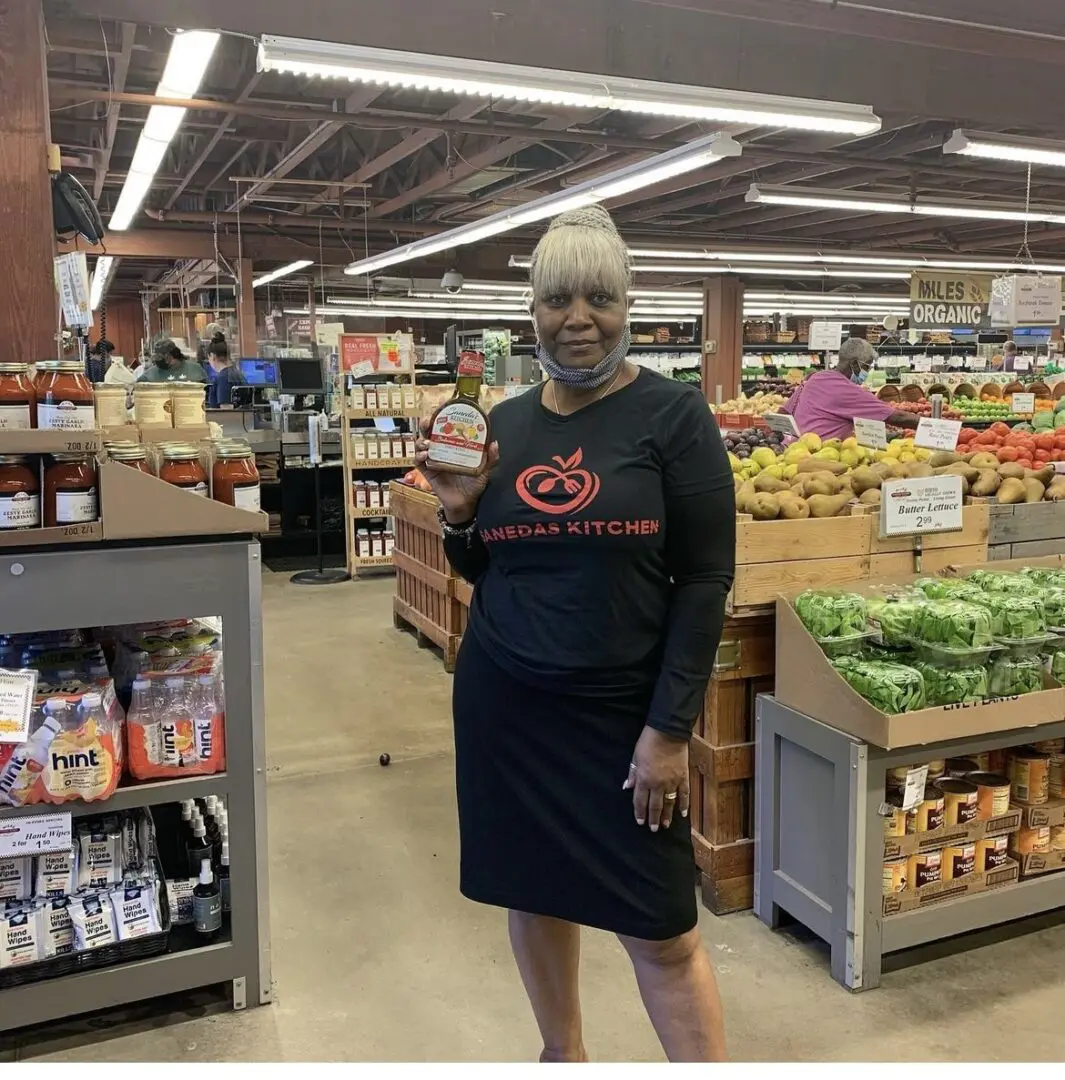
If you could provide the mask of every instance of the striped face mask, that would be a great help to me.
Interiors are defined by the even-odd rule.
[[[611,379],[624,361],[631,346],[631,330],[626,326],[617,346],[593,367],[587,368],[563,366],[539,343],[537,347],[536,358],[542,369],[551,379],[566,386],[583,389],[596,389]]]

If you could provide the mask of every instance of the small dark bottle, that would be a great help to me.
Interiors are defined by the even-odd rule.
[[[230,861],[229,844],[227,839],[222,844],[218,876],[221,895],[223,912],[229,912],[231,908]]]
[[[219,885],[214,879],[209,857],[202,860],[199,876],[199,882],[193,891],[193,909],[195,929],[200,940],[205,943],[215,940],[218,936],[222,925],[222,900]]]
[[[213,847],[206,837],[206,829],[203,818],[194,813],[192,820],[193,835],[186,843],[186,848],[188,863],[188,872],[191,877],[199,874],[202,861],[206,858],[209,863],[212,857]]]

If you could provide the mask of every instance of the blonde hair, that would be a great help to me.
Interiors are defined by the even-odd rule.
[[[534,302],[556,294],[585,294],[601,289],[627,305],[632,273],[627,247],[608,212],[600,206],[592,205],[562,213],[553,219],[533,252],[530,267],[530,282]]]

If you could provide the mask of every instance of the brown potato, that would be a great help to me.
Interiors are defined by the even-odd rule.
[[[736,507],[739,512],[745,513],[749,513],[748,505],[750,498],[757,493],[752,482],[748,480],[744,482],[737,492],[735,497]]]
[[[790,486],[787,482],[783,480],[765,473],[759,473],[753,480],[754,489],[758,492],[765,492],[776,493],[782,491],[789,490]]]
[[[1051,501],[1056,501],[1065,500],[1065,476],[1059,476],[1048,485],[1044,494],[1044,500]]]
[[[854,493],[860,496],[866,491],[872,489],[879,489],[883,479],[879,474],[867,467],[858,467],[850,475],[851,486]]]
[[[928,463],[936,470],[964,460],[962,457],[956,453],[951,451],[936,451],[931,454]]]
[[[1024,479],[1025,475],[1025,470],[1023,466],[1019,465],[1015,462],[1003,462],[998,465],[997,471],[1002,478],[1009,478]]]

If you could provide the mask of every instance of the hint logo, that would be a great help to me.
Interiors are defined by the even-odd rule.
[[[82,767],[99,767],[101,763],[95,747],[85,752],[78,751],[68,754],[52,753],[52,770],[57,771]]]

